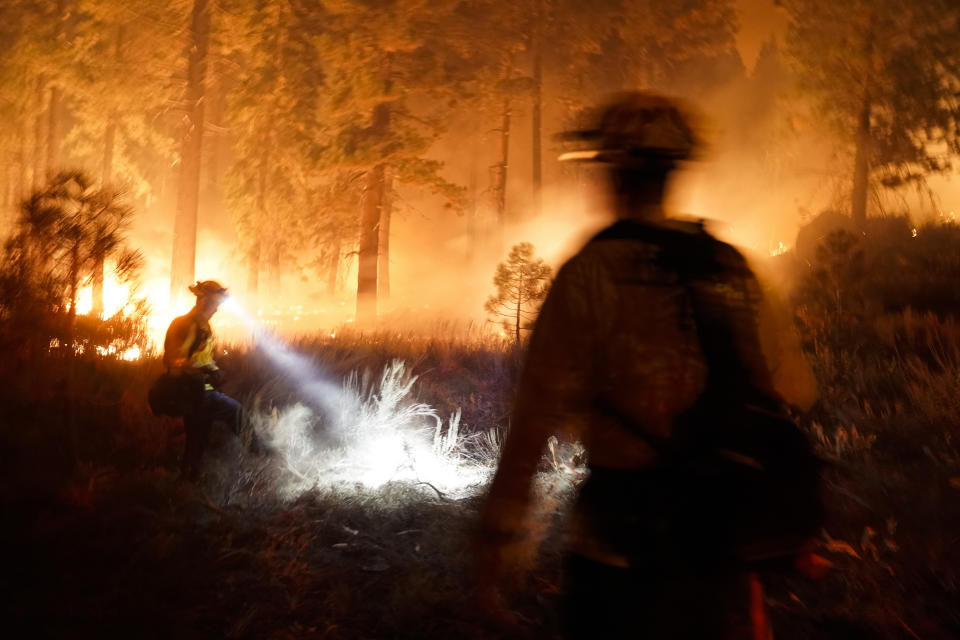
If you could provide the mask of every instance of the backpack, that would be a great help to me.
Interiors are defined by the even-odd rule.
[[[632,222],[619,222],[600,237],[636,238],[656,245],[664,272],[676,274],[691,306],[697,334],[709,371],[705,388],[695,403],[676,420],[671,437],[661,438],[636,430],[658,453],[663,462],[660,469],[634,481],[655,485],[656,497],[651,500],[649,487],[638,492],[653,509],[640,516],[662,521],[659,531],[652,539],[649,531],[642,532],[646,542],[672,549],[667,555],[696,562],[747,565],[776,565],[801,553],[823,525],[824,511],[820,487],[821,462],[804,432],[795,424],[776,395],[753,385],[733,344],[732,318],[719,312],[698,291],[696,284],[710,278],[724,278],[723,267],[714,257],[724,251],[750,273],[738,252],[704,232],[688,233]]]
[[[205,392],[205,384],[204,377],[199,374],[183,374],[175,376],[166,371],[158,377],[151,386],[148,392],[148,402],[153,414],[157,416],[181,417],[196,412],[200,407],[203,401]]]
[[[183,373],[174,377],[168,370],[157,378],[151,386],[148,392],[148,403],[154,416],[182,417],[195,412],[199,409],[203,401],[206,385],[205,377],[201,374],[191,373]],[[196,335],[188,350],[188,357],[192,356],[209,337],[209,333],[202,326],[198,326]]]
[[[805,435],[776,401],[759,392],[752,398],[745,394],[720,399],[707,396],[678,423],[675,440],[654,445],[665,457],[673,485],[672,520],[682,539],[696,532],[708,532],[709,538],[701,543],[711,556],[750,565],[770,564],[802,554],[823,524],[824,512],[820,489],[821,463]]]

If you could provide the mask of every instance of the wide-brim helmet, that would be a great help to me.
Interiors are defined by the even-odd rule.
[[[691,116],[676,100],[648,92],[630,92],[616,95],[603,107],[593,112],[589,118],[593,124],[588,128],[561,133],[559,137],[566,141],[579,142],[581,148],[564,153],[558,158],[562,161],[600,162],[618,167],[639,169],[653,165],[672,167],[676,163],[693,157],[701,142],[693,127]]]
[[[215,280],[207,280],[205,281],[199,281],[188,287],[189,291],[199,298],[209,296],[217,296],[226,297],[228,294],[228,289]]]

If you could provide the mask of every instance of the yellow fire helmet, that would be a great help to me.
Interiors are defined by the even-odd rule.
[[[199,281],[195,284],[188,287],[189,291],[199,298],[202,297],[212,295],[227,296],[228,292],[227,288],[216,281],[212,280],[207,280],[205,281]]]
[[[582,142],[585,148],[561,154],[560,161],[600,162],[627,168],[641,168],[652,163],[671,166],[677,162],[691,158],[701,142],[693,127],[689,114],[674,100],[657,94],[642,92],[630,92],[616,95],[606,106],[594,112],[593,119],[596,125],[591,128],[560,133],[561,140]]]

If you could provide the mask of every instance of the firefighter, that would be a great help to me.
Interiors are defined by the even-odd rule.
[[[183,415],[186,437],[186,443],[181,472],[184,479],[195,480],[198,474],[201,461],[213,421],[221,421],[237,436],[241,435],[243,420],[242,406],[236,400],[217,390],[225,377],[213,358],[214,339],[210,320],[227,297],[228,290],[216,281],[208,280],[191,285],[188,290],[196,296],[196,304],[188,313],[173,319],[165,335],[163,362],[171,376],[189,378],[191,382],[184,385],[185,390],[191,383],[202,388],[202,395]],[[251,433],[250,451],[256,453],[263,449],[255,433]]]
[[[689,118],[674,101],[644,92],[621,95],[600,113],[596,126],[564,136],[588,145],[560,159],[596,162],[609,169],[616,222],[591,240],[559,270],[532,333],[501,460],[484,507],[477,539],[481,595],[494,617],[507,615],[497,588],[514,565],[527,554],[531,484],[547,439],[558,432],[584,442],[591,472],[578,497],[568,529],[568,552],[564,567],[565,599],[562,607],[566,635],[577,638],[762,638],[766,633],[759,586],[745,572],[718,566],[690,550],[703,564],[682,562],[667,552],[670,523],[661,522],[657,504],[669,491],[653,479],[662,462],[655,442],[668,438],[679,417],[694,405],[705,385],[708,367],[698,341],[697,324],[683,283],[661,257],[665,249],[656,238],[706,235],[700,224],[669,219],[662,206],[670,175],[679,163],[694,156],[699,141]],[[717,255],[700,256],[720,266],[706,293],[722,313],[735,319],[731,338],[751,384],[774,393],[774,378],[767,365],[757,327],[760,316],[760,287],[739,251],[716,241]],[[813,402],[812,373],[802,364],[794,366],[794,375],[779,374],[787,383],[786,395],[798,405]]]

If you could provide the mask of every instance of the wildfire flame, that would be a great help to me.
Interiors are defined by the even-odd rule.
[[[192,302],[188,299],[171,301],[169,294],[169,279],[165,277],[158,277],[149,280],[141,286],[135,287],[116,278],[108,263],[104,273],[103,290],[103,304],[102,317],[109,318],[118,315],[125,317],[134,313],[136,298],[141,296],[149,303],[145,319],[147,326],[148,346],[154,347],[162,345],[166,329],[174,318],[187,312]],[[115,356],[130,361],[140,359],[144,354],[140,347],[135,346],[121,351],[114,345],[96,347],[97,353],[103,356]],[[92,284],[87,284],[78,290],[76,309],[79,315],[88,315],[94,313],[94,297]],[[221,326],[231,327],[229,321],[219,323]]]
[[[132,310],[132,298],[129,284],[118,281],[112,274],[108,268],[104,276],[103,289],[103,317],[111,317],[119,313],[127,316]],[[77,312],[82,315],[93,313],[93,284],[83,287],[78,291],[77,304]]]
[[[107,347],[96,347],[97,353],[102,356],[117,356],[126,361],[134,361],[140,359],[142,356],[141,350],[138,346],[134,346],[120,352],[117,349],[114,345],[110,345]]]
[[[132,315],[135,311],[136,303],[136,290],[129,283],[117,279],[109,263],[105,268],[102,289],[102,308],[99,312],[103,318],[111,318],[119,315],[123,317]],[[128,361],[136,361],[144,356],[140,346],[135,345],[129,348],[121,349],[115,344],[95,346],[96,353],[104,357],[116,357]],[[79,315],[89,315],[95,313],[94,302],[94,288],[92,283],[80,288],[77,294],[76,311]]]

